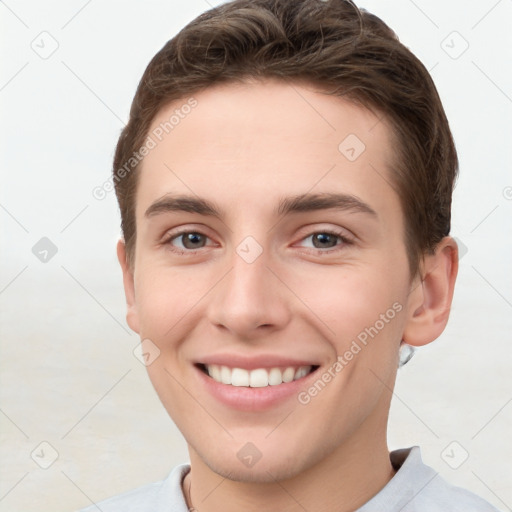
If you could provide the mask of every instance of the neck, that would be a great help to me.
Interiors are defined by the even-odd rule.
[[[206,466],[194,450],[190,448],[191,470],[184,480],[183,489],[190,509],[205,512],[233,512],[241,510],[248,512],[273,509],[285,512],[302,512],[306,510],[314,510],[318,512],[348,512],[357,509],[367,502],[383,488],[395,474],[389,458],[389,453],[386,442],[385,427],[369,431],[364,427],[321,461],[288,479],[274,482],[240,482],[221,477]]]

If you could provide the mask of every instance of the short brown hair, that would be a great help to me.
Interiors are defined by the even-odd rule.
[[[417,273],[420,255],[433,251],[439,241],[450,232],[451,198],[458,167],[457,155],[448,123],[434,83],[425,67],[398,39],[392,30],[379,18],[346,0],[234,0],[203,13],[186,26],[155,55],[147,67],[138,86],[131,108],[129,121],[122,131],[116,148],[113,165],[114,181],[122,219],[121,224],[129,261],[133,265],[136,235],[135,204],[138,177],[137,166],[120,180],[118,171],[144,143],[153,120],[161,107],[218,83],[270,78],[319,84],[326,93],[340,96],[378,113],[390,124],[397,145],[396,158],[392,166],[391,181],[400,198],[405,220],[405,240],[411,273]]]

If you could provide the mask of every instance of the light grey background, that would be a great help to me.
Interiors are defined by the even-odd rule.
[[[0,2],[2,44],[0,85],[1,119],[1,162],[0,217],[2,238],[0,276],[1,335],[0,456],[0,511],[69,511],[165,476],[175,464],[188,460],[184,442],[157,399],[142,364],[132,355],[139,338],[126,326],[121,276],[114,251],[119,232],[119,216],[113,192],[101,201],[92,197],[92,189],[108,180],[114,147],[140,77],[151,57],[178,30],[211,4],[205,0],[128,2],[119,0]],[[360,5],[381,16],[430,69],[444,103],[458,147],[462,173],[454,196],[453,233],[464,247],[450,325],[435,343],[420,349],[411,362],[400,371],[390,417],[389,448],[421,445],[424,459],[444,477],[481,495],[502,510],[512,510],[512,430],[511,337],[512,325],[512,220],[511,127],[512,113],[512,1],[362,0]],[[42,237],[50,239],[59,251],[43,263],[31,250]]]

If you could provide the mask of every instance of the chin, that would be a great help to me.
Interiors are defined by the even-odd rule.
[[[285,447],[282,443],[279,447],[268,442],[260,442],[261,452],[256,452],[254,445],[245,445],[245,451],[236,442],[236,447],[232,444],[220,446],[212,453],[206,446],[204,450],[194,450],[196,455],[211,470],[222,477],[233,481],[249,483],[273,483],[293,478],[317,464],[331,451],[325,446],[319,446],[315,447],[311,444],[297,443],[295,447],[291,444]],[[246,453],[260,458],[251,466],[243,462]]]
[[[268,484],[289,479],[300,473],[302,469],[297,463],[297,461],[286,463],[279,461],[263,463],[261,459],[251,468],[244,468],[242,464],[238,461],[229,464],[224,461],[215,461],[211,462],[203,459],[210,469],[221,477],[234,481],[245,483],[257,483]]]

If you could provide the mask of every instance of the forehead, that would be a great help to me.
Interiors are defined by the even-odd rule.
[[[283,191],[293,194],[301,194],[315,187],[323,191],[341,187],[343,192],[384,196],[394,193],[389,184],[388,171],[393,155],[391,132],[384,120],[368,110],[341,98],[323,93],[316,86],[268,80],[264,82],[220,85],[208,88],[188,98],[174,101],[159,111],[148,133],[156,145],[145,157],[141,165],[137,205],[138,214],[157,198],[169,192],[190,193],[233,201],[245,195],[245,200],[270,201],[273,193],[282,196]]]

